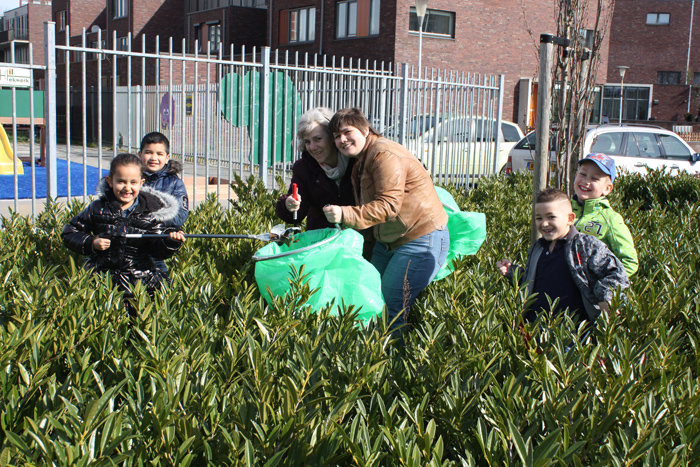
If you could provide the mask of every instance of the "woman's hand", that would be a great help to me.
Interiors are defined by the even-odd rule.
[[[334,224],[338,224],[342,222],[342,209],[340,206],[330,205],[326,205],[323,209],[323,213],[325,214],[326,218],[330,223]]]
[[[301,196],[297,194],[298,200],[294,199],[295,198],[291,195],[288,196],[285,201],[285,207],[288,211],[293,212],[298,211],[300,207],[301,201]]]

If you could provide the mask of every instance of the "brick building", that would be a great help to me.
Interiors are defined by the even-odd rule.
[[[32,2],[25,1],[17,8],[5,12],[4,16],[0,17],[0,62],[12,62],[11,51],[13,43],[15,50],[15,63],[30,64],[29,49],[29,43],[33,44],[32,49],[32,60],[34,64],[44,64],[43,40],[44,34],[44,21],[51,21],[51,0],[36,0]],[[40,82],[43,78],[43,70],[34,71],[35,87],[41,88]]]
[[[470,1],[430,0],[424,21],[422,45],[422,67],[451,70],[457,73],[505,74],[504,118],[520,123],[524,129],[527,125],[527,109],[521,108],[533,99],[534,95],[521,99],[521,88],[533,93],[533,80],[537,77],[539,37],[543,33],[556,33],[555,16],[555,2],[550,0],[476,0]],[[300,7],[300,2],[292,0],[278,0],[273,3],[272,22],[272,47],[304,53],[325,54],[389,62],[396,64],[406,63],[417,68],[419,51],[419,23],[414,0],[310,0]],[[607,74],[607,61],[603,58],[599,73],[604,79]]]
[[[160,52],[169,51],[169,39],[173,36],[173,53],[181,53],[181,38],[184,33],[183,22],[184,0],[111,0],[101,1],[79,0],[55,0],[53,4],[53,16],[56,23],[57,44],[82,45],[83,40],[82,31],[85,30],[85,46],[91,48],[104,48],[122,51],[129,50],[140,52],[154,53],[157,46]],[[97,62],[102,58],[102,85],[111,86],[112,75],[111,56],[105,59],[98,54],[86,54],[86,82],[96,85],[98,72]],[[83,53],[76,52],[69,56],[59,52],[57,59],[57,74],[59,87],[65,84],[65,63],[69,60],[71,82],[81,82]],[[121,57],[117,59],[117,85],[126,85],[130,79],[125,72],[127,68],[127,59]],[[131,80],[132,84],[141,83],[142,61],[132,58],[131,69]],[[155,84],[157,75],[155,62],[147,61],[146,66],[147,84]],[[142,39],[146,37],[144,50]],[[69,30],[70,37],[66,39],[66,34]],[[160,39],[156,46],[156,35]]]
[[[608,112],[611,121],[619,121],[620,83],[621,79],[617,66],[629,66],[624,77],[624,98],[623,121],[655,120],[660,121],[684,121],[686,112],[698,117],[700,102],[698,91],[700,83],[700,3],[689,0],[616,0],[615,11],[611,28],[611,41],[607,82],[603,104],[604,112]]]
[[[102,45],[111,49],[115,30],[117,50],[125,50],[131,34],[132,50],[141,51],[141,37],[146,34],[146,52],[155,52],[155,35],[160,37],[159,49],[162,54],[169,51],[169,37],[173,37],[173,53],[182,53],[182,38],[186,54],[217,55],[220,41],[224,58],[229,58],[232,43],[236,59],[244,44],[248,53],[255,47],[269,45],[275,50],[343,57],[357,66],[357,60],[417,66],[419,35],[414,0],[171,0],[53,0],[53,17],[58,29],[57,44],[65,43],[64,25],[70,25],[71,44],[80,44],[82,27],[87,31],[87,47],[97,47],[97,30],[101,31]],[[686,112],[699,115],[700,59],[693,46],[700,46],[700,28],[690,24],[698,17],[691,10],[693,0],[617,0],[608,43],[603,45],[598,80],[601,85],[601,112],[613,121],[619,118],[620,77],[617,66],[629,66],[625,79],[624,120],[683,120]],[[424,24],[422,46],[422,65],[428,69],[448,69],[458,73],[505,74],[504,118],[528,125],[528,103],[534,100],[537,79],[539,34],[555,32],[555,0],[430,0]],[[159,71],[155,62],[146,64],[146,84],[167,81],[167,61],[161,60]],[[140,59],[132,59],[131,84],[141,84]],[[122,59],[118,58],[118,85],[129,82]],[[35,61],[42,62],[41,40],[35,40]],[[97,53],[86,68],[88,75],[96,74]],[[103,77],[109,74],[110,66],[103,62]],[[81,58],[79,54],[68,59],[76,63]],[[173,76],[180,77],[180,69],[173,69]],[[80,67],[71,65],[76,74]],[[59,82],[61,61],[59,56]]]
[[[239,54],[242,46],[249,50],[253,47],[260,47],[268,44],[268,13],[266,0],[185,0],[185,28],[188,47],[187,53],[195,54],[195,42],[198,47],[197,53],[205,54],[209,51],[215,57],[219,51],[219,42],[223,45],[222,56],[230,57],[230,44],[234,45],[234,56]]]

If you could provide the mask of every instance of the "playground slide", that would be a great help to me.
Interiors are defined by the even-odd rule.
[[[15,158],[8,138],[4,128],[0,124],[0,175],[14,175],[13,162],[17,165],[17,175],[23,175],[23,165],[19,159]]]

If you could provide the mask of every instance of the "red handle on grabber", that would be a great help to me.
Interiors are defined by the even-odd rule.
[[[292,196],[294,199],[294,200],[298,201],[299,198],[298,197],[297,185],[298,184],[294,183],[292,185]],[[297,211],[294,211],[293,214],[293,219],[296,220],[297,220]]]

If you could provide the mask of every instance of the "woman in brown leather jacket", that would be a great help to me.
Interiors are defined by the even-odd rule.
[[[416,157],[401,145],[382,137],[371,125],[360,109],[343,109],[334,115],[329,125],[339,152],[348,157],[356,160],[351,176],[357,206],[328,206],[323,209],[328,221],[357,229],[372,227],[377,242],[374,248],[371,262],[379,271],[382,277],[382,291],[387,306],[389,319],[394,329],[404,325],[405,317],[417,296],[431,281],[444,262],[449,248],[449,236],[447,228],[447,217],[428,173]]]

